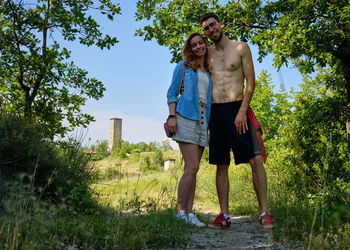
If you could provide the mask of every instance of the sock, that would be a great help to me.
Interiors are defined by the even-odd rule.
[[[185,214],[185,210],[181,210],[177,213],[184,214]]]

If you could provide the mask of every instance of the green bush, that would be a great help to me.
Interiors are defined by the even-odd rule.
[[[161,150],[159,149],[157,149],[153,155],[152,158],[153,163],[154,161],[155,168],[161,169],[163,166],[164,162],[163,158],[163,154]]]
[[[120,180],[125,175],[120,171],[121,169],[121,164],[119,163],[120,164],[115,164],[115,167],[110,167],[106,169],[104,174],[103,178],[107,180],[117,179]]]
[[[129,158],[131,161],[131,162],[135,163],[139,162],[140,158],[140,153],[142,152],[138,149],[133,149]]]
[[[24,120],[13,115],[0,115],[0,173],[6,178],[11,178],[22,172],[29,174],[33,174],[35,170],[40,170],[38,174],[40,175],[45,169],[43,165],[47,165],[51,162],[57,162],[51,149],[53,145],[48,141],[46,141],[40,128],[32,124],[27,124]],[[38,182],[43,178],[39,178]]]
[[[0,118],[0,175],[6,181],[13,181],[23,174],[23,183],[32,183],[36,190],[40,190],[40,198],[50,199],[57,202],[63,200],[70,202],[73,207],[78,210],[86,210],[95,205],[91,198],[92,191],[89,186],[94,177],[91,164],[89,162],[90,157],[82,152],[80,143],[72,139],[65,142],[59,142],[55,143],[44,137],[39,127],[34,124],[29,123],[20,118],[13,115],[6,115],[2,114]],[[77,197],[84,201],[76,201]]]
[[[151,170],[154,170],[152,166],[151,165],[150,157],[147,154],[142,160],[140,165],[140,169],[143,173],[144,172]]]
[[[159,171],[163,169],[164,160],[163,159],[163,154],[161,150],[157,148],[155,152],[145,156],[142,159],[139,168],[142,172],[151,171]]]
[[[96,153],[91,155],[91,161],[99,161],[105,158],[109,155],[108,152],[98,152]]]
[[[96,145],[91,146],[91,150],[94,152],[91,156],[91,160],[93,161],[97,161],[101,160],[105,158],[109,155],[108,148],[108,142],[109,141],[105,140],[100,141],[98,140]]]

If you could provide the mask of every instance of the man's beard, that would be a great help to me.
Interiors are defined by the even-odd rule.
[[[219,37],[216,39],[211,39],[212,41],[216,43],[219,42],[220,42],[221,38],[222,40],[223,35],[223,31],[221,31]]]

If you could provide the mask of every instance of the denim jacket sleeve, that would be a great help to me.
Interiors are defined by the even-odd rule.
[[[177,65],[174,70],[172,78],[172,81],[167,93],[167,103],[169,104],[175,102],[176,104],[178,100],[177,97],[179,91],[181,78],[184,65],[184,61],[182,59]]]

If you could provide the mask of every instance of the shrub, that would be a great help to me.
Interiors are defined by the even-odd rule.
[[[55,143],[46,138],[39,127],[13,115],[8,115],[0,114],[0,175],[5,180],[11,181],[15,180],[24,172],[23,183],[32,183],[36,190],[40,190],[40,197],[50,199],[54,201],[64,200],[72,203],[74,209],[86,210],[94,204],[90,197],[91,193],[89,185],[94,176],[89,161],[89,156],[82,152],[80,143],[72,139],[65,142],[61,142]],[[83,198],[83,202],[77,202],[77,197]]]
[[[110,167],[106,169],[104,175],[104,179],[110,180],[115,179],[121,180],[120,179],[125,175],[120,171],[121,167],[121,164],[119,163],[120,164],[115,164],[115,167]]]
[[[161,150],[159,149],[157,149],[153,155],[152,159],[154,163],[155,167],[156,168],[161,169],[163,166],[164,162],[163,158],[163,154]]]
[[[144,172],[151,169],[150,159],[149,156],[145,156],[142,161],[140,166],[140,170]]]
[[[92,154],[90,159],[92,160],[90,161],[99,161],[107,157],[108,156],[108,152],[97,152],[99,153]]]
[[[56,161],[50,149],[52,148],[52,144],[45,140],[45,139],[40,128],[31,124],[27,123],[22,119],[13,115],[0,115],[0,173],[6,178],[11,178],[22,172],[33,174],[35,169],[40,165],[45,165],[49,162]],[[42,171],[46,170],[40,167],[39,176]]]

